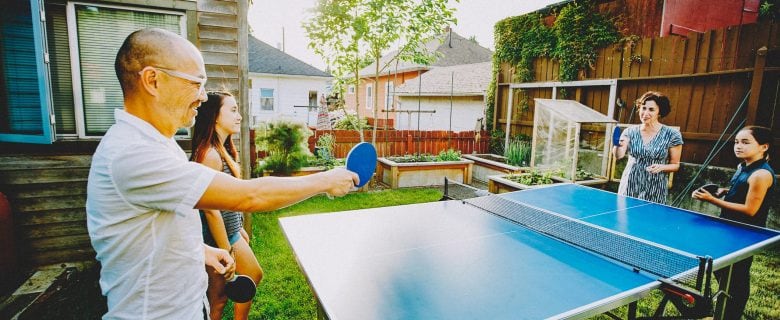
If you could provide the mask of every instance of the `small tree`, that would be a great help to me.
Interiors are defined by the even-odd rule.
[[[455,23],[454,10],[447,6],[448,0],[319,0],[314,17],[303,25],[310,39],[309,47],[322,57],[331,69],[336,81],[334,89],[342,90],[345,83],[358,86],[360,79],[360,62],[368,56],[375,65],[374,82],[378,83],[379,75],[397,60],[408,61],[423,64],[429,64],[436,58],[435,53],[426,51],[424,44],[442,31],[444,26]],[[373,87],[373,118],[378,119],[378,86]],[[395,44],[399,44],[399,48],[389,59],[381,60],[382,53],[391,48]],[[372,144],[376,138],[375,125]],[[359,111],[359,103],[356,94],[356,105]],[[346,80],[348,75],[352,75],[350,80]]]
[[[272,174],[278,176],[288,176],[294,171],[298,170],[307,164],[308,158],[312,156],[308,149],[307,141],[312,132],[302,124],[283,121],[278,122],[269,123],[266,128],[258,128],[257,132],[256,141],[257,150],[266,151],[268,155],[257,168],[259,176],[265,171],[272,171]]]

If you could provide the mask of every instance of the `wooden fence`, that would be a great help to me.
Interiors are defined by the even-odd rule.
[[[375,146],[380,157],[421,153],[436,154],[444,150],[450,149],[459,150],[462,154],[481,153],[487,153],[490,134],[485,131],[467,131],[461,132],[439,131],[393,130],[378,130]],[[344,158],[352,147],[361,141],[359,133],[353,130],[317,130],[308,140],[309,150],[313,153],[317,139],[324,134],[332,134],[335,139],[334,153],[337,158]],[[254,167],[257,157],[261,157],[265,155],[257,152],[253,143],[251,149],[251,162]],[[371,142],[372,130],[365,130],[364,135],[365,142]],[[250,131],[250,137],[254,142],[254,131]]]
[[[458,150],[465,154],[487,152],[489,136],[487,132],[466,131],[462,132],[438,131],[394,130],[377,130],[376,146],[379,157],[421,153],[435,154],[448,149]],[[360,142],[360,137],[358,131],[346,130],[319,130],[309,140],[310,150],[314,150],[315,143],[322,134],[331,134],[335,137],[336,145],[334,149],[336,158],[345,158],[351,147]],[[372,142],[372,132],[368,130],[363,132],[365,141]]]
[[[770,21],[756,24],[737,26],[700,33],[691,33],[686,37],[673,36],[640,39],[633,48],[617,44],[600,50],[594,67],[581,73],[580,80],[603,79],[617,79],[617,97],[625,102],[625,108],[616,108],[615,119],[622,123],[640,123],[636,114],[629,122],[634,100],[648,90],[660,91],[669,96],[672,107],[671,113],[660,121],[665,124],[680,127],[685,141],[682,158],[684,162],[702,163],[735,113],[735,123],[745,120],[747,124],[758,124],[773,128],[775,132],[780,131],[780,113],[777,109],[778,91],[780,87],[780,48],[780,24]],[[533,98],[552,98],[551,88],[533,88],[514,91],[511,125],[512,134],[530,134],[533,126]],[[513,66],[504,63],[496,76],[499,84],[495,102],[494,128],[504,129],[506,125],[509,85],[518,82]],[[567,98],[576,100],[604,114],[608,114],[609,87],[567,87]],[[545,58],[534,61],[535,82],[558,81],[558,62]],[[730,146],[726,146],[711,164],[730,167],[737,163]],[[738,109],[750,90],[751,94],[744,106]],[[780,151],[775,147],[774,159],[780,157]],[[524,107],[521,102],[527,99],[529,103]],[[780,139],[776,139],[775,144],[780,146]]]

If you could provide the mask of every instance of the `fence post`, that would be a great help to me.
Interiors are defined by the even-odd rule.
[[[414,148],[413,137],[410,131],[407,135],[406,144],[406,153],[409,154],[414,154]]]
[[[751,90],[747,111],[747,119],[746,124],[751,125],[763,125],[772,126],[767,119],[762,119],[760,123],[756,123],[758,110],[759,101],[763,79],[767,53],[768,49],[765,45],[757,50],[756,58],[752,77]]]

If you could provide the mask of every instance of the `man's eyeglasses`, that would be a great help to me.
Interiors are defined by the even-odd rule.
[[[194,76],[189,74],[174,70],[160,67],[148,66],[174,77],[189,81],[199,86],[199,92],[205,92],[205,85],[207,81],[207,78],[203,78]],[[139,74],[144,73],[142,69]]]

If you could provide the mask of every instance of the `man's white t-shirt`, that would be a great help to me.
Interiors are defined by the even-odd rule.
[[[101,266],[100,285],[108,303],[108,310],[103,319],[202,319],[206,301],[207,276],[205,269],[203,242],[200,218],[194,207],[217,172],[197,163],[189,162],[185,153],[173,138],[165,137],[150,124],[118,108],[115,112],[116,122],[102,139],[93,157],[88,181],[86,210],[89,235]]]

